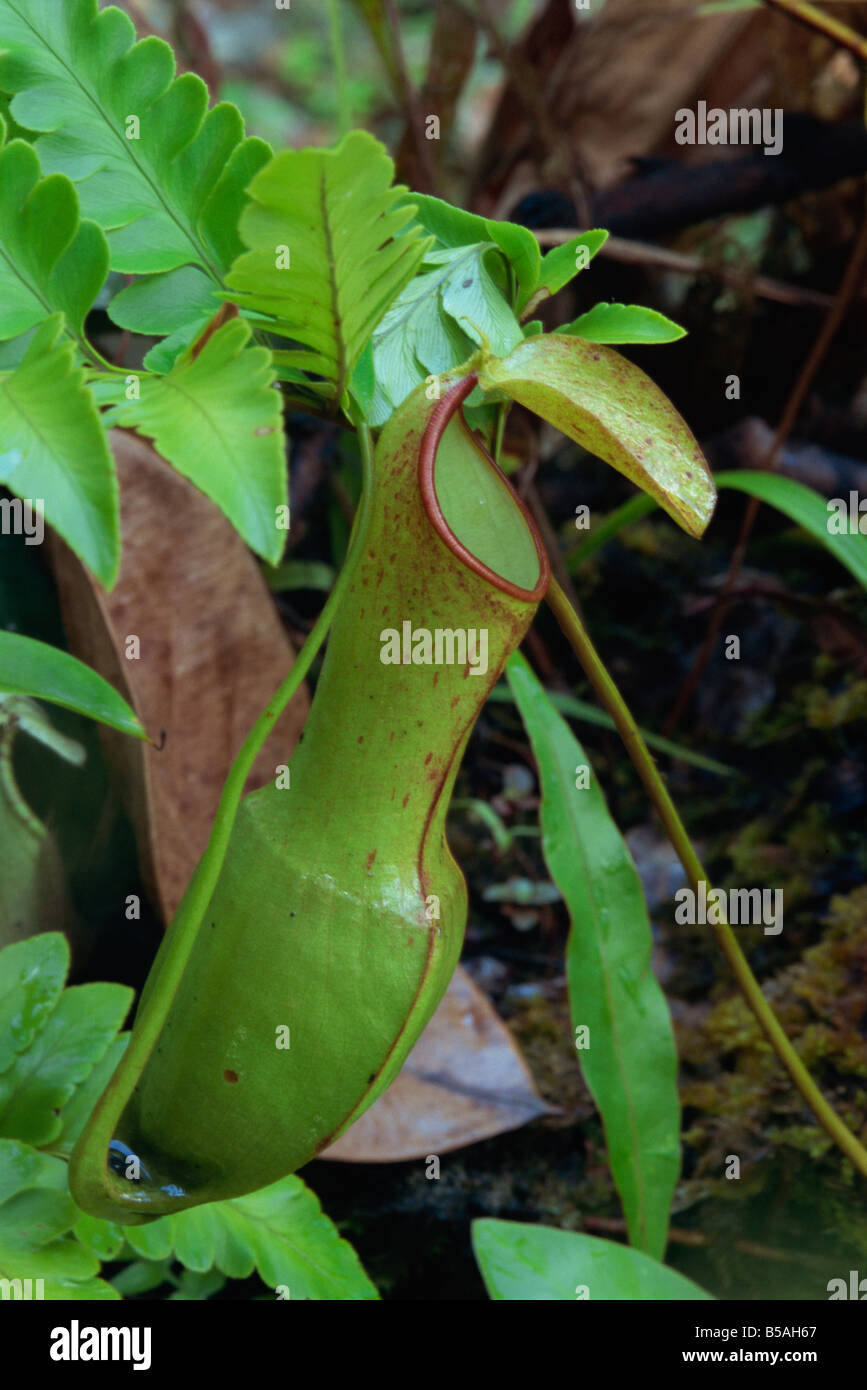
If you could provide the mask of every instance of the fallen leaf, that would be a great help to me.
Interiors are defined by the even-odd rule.
[[[513,1130],[535,1118],[555,1111],[537,1093],[531,1074],[510,1033],[487,998],[459,965],[442,1002],[390,1088],[333,1144],[321,1154],[321,1158],[358,1163],[397,1162],[437,1155]]]
[[[682,0],[659,0],[650,8],[644,0],[611,0],[583,15],[564,0],[550,0],[513,46],[511,71],[493,116],[477,161],[471,193],[481,210],[503,217],[525,193],[540,186],[535,163],[541,157],[546,173],[553,182],[567,181],[570,171],[563,163],[567,150],[578,172],[591,188],[607,188],[629,173],[632,159],[673,143],[676,111],[708,96],[708,83],[736,55],[743,65],[743,42],[761,47],[767,17],[749,10],[698,18]],[[560,150],[540,146],[538,119],[514,80],[517,73],[523,73],[521,85],[537,84],[544,74],[544,90],[538,88],[541,107],[557,113],[547,137],[561,140]],[[488,205],[493,196],[498,201],[495,209]],[[723,94],[715,86],[714,101]]]

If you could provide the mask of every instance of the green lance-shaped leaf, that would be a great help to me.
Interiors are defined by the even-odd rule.
[[[556,426],[559,430],[617,469],[654,498],[691,535],[703,534],[717,500],[712,478],[695,438],[673,405],[645,373],[612,349],[560,334],[535,336],[522,342],[506,359],[490,358],[479,371],[479,383],[484,390],[502,392]]]
[[[240,307],[271,316],[273,331],[303,346],[284,355],[287,364],[326,379],[335,398],[341,401],[353,371],[377,323],[398,294],[412,278],[429,243],[408,226],[413,215],[412,205],[402,205],[402,188],[392,186],[394,166],[381,144],[365,132],[353,131],[332,150],[311,149],[281,152],[255,176],[248,190],[251,201],[242,214],[239,233],[249,250],[236,260],[226,281]]]
[[[491,1300],[504,1301],[677,1301],[708,1300],[712,1297],[688,1279],[638,1250],[586,1234],[530,1224],[491,1219],[475,1220],[472,1229],[473,1249]]]
[[[739,775],[735,769],[699,753],[692,749],[640,728],[641,735],[648,746],[673,758],[719,776],[732,777]],[[568,693],[548,691],[547,698],[556,710],[569,717],[616,732],[616,726],[611,716],[596,705],[580,700]],[[501,685],[493,690],[489,698],[493,703],[514,702],[514,697],[507,687]],[[639,501],[650,500],[639,494]]]
[[[128,704],[104,678],[73,656],[47,644],[19,634],[0,632],[0,693],[8,692],[38,698],[74,711],[139,739],[146,739],[146,733],[138,718]]]
[[[853,519],[860,528],[861,518],[849,517],[850,499],[837,499],[844,505],[836,507],[811,489],[793,479],[765,471],[737,470],[715,474],[714,483],[720,489],[734,489],[755,497],[779,510],[820,543],[867,589],[867,536],[853,526]],[[655,499],[640,495],[631,498],[602,521],[589,537],[571,552],[569,567],[574,571],[599,548],[626,526],[650,514],[656,505]]]
[[[37,155],[29,144],[17,139],[0,150],[0,339],[10,339],[36,326],[57,311],[63,312],[68,330],[83,344],[85,319],[108,274],[108,248],[103,233],[95,223],[80,220],[77,194],[72,183],[59,173],[42,178]]]
[[[278,509],[287,505],[287,471],[280,395],[274,387],[274,373],[270,353],[264,348],[247,346],[252,332],[248,324],[236,318],[213,332],[196,355],[193,347],[182,354],[165,377],[141,379],[139,399],[123,403],[109,413],[110,422],[129,427],[152,439],[158,452],[218,505],[252,548],[272,564],[279,563],[287,534]]]
[[[240,114],[233,105],[221,102],[208,111],[208,91],[203,81],[191,72],[175,78],[175,60],[169,45],[153,36],[136,43],[133,23],[114,5],[100,10],[96,0],[2,0],[0,7],[0,89],[14,93],[10,114],[25,128],[39,133],[35,146],[45,172],[65,174],[77,184],[83,213],[107,231],[113,269],[131,273],[154,273],[192,264],[215,286],[239,249],[237,221],[247,183],[271,153],[261,140],[245,139]]]
[[[76,366],[74,343],[61,340],[62,319],[59,313],[46,321],[34,335],[19,365],[10,374],[0,374],[0,481],[23,500],[36,504],[47,520],[108,589],[114,584],[119,567],[120,543],[117,482],[113,461],[92,396],[85,385],[83,370]]]
[[[864,523],[863,513],[859,514],[854,524],[849,514],[849,498],[843,498],[844,508],[834,507],[811,489],[793,479],[763,471],[733,470],[717,475],[716,480],[719,487],[742,491],[774,506],[815,538],[867,589],[867,536],[861,528]]]
[[[474,383],[450,378],[448,400],[437,405],[420,388],[393,417],[380,435],[365,543],[338,611],[304,736],[285,775],[240,801],[217,884],[199,915],[179,910],[148,980],[126,1054],[76,1146],[71,1165],[72,1191],[86,1212],[132,1224],[194,1205],[251,1192],[299,1168],[343,1132],[390,1083],[442,997],[459,956],[466,915],[466,884],[445,843],[445,817],[457,769],[473,725],[508,656],[523,636],[549,581],[547,561],[531,520],[490,460],[454,418],[436,448],[439,432]],[[491,519],[483,555],[473,520],[481,499]]]
[[[558,329],[558,333],[578,337],[591,342],[606,344],[652,344],[673,342],[685,336],[687,331],[657,311],[644,306],[600,302],[566,326]]]
[[[569,908],[572,923],[566,957],[572,1021],[576,1031],[576,1053],[603,1120],[611,1168],[624,1207],[631,1243],[659,1258],[664,1254],[670,1203],[680,1168],[677,1058],[667,1003],[650,967],[652,940],[641,884],[626,845],[611,818],[583,750],[522,657],[516,653],[506,671],[539,765],[543,796],[541,818],[545,861]]]
[[[521,304],[522,318],[528,318],[538,305],[557,293],[588,265],[605,243],[609,233],[599,228],[582,233],[549,251],[542,260],[537,284],[532,294]]]

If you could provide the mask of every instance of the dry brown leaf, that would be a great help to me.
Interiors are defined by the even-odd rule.
[[[609,188],[628,174],[634,157],[648,154],[673,142],[676,109],[695,105],[695,99],[722,95],[716,77],[738,63],[738,85],[753,83],[753,65],[743,57],[742,39],[767,62],[768,16],[748,10],[705,17],[692,14],[682,0],[610,0],[590,18],[579,15],[567,0],[551,0],[515,47],[515,65],[525,64],[535,74],[544,105],[556,115],[556,128],[563,144],[559,150],[539,148],[539,134],[513,79],[507,79],[479,158],[471,190],[481,209],[502,217],[527,191],[540,186],[540,175],[561,184],[570,171],[563,166],[567,156],[592,188]]]
[[[453,134],[457,106],[475,65],[477,22],[457,0],[436,0],[425,77],[416,99],[421,128],[414,132],[412,119],[408,120],[395,158],[397,178],[417,191],[437,192],[437,188],[424,188],[429,171],[440,181],[449,137]],[[425,139],[425,124],[431,116],[437,116],[446,139]],[[426,147],[426,158],[422,158],[418,143],[420,139]]]
[[[459,965],[441,1004],[390,1088],[320,1157],[347,1162],[397,1162],[441,1154],[517,1128],[553,1109],[537,1093],[532,1077],[510,1033],[487,998]]]
[[[207,842],[224,780],[249,728],[291,666],[295,657],[256,561],[222,512],[136,436],[117,430],[110,435],[120,484],[123,551],[120,577],[112,593],[106,593],[64,545],[54,542],[54,563],[70,650],[123,692],[156,742],[166,733],[162,752],[104,728],[99,733],[135,829],[143,875],[165,920],[170,920]],[[255,764],[246,790],[261,786],[288,757],[300,734],[310,701],[303,687],[282,715]],[[140,639],[140,659],[125,658],[125,639],[133,634]]]

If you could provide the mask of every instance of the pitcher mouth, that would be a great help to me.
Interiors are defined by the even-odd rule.
[[[471,433],[460,408],[477,384],[477,375],[471,374],[452,387],[435,408],[423,436],[420,450],[418,477],[422,502],[432,526],[449,549],[464,565],[501,592],[530,603],[537,603],[545,596],[550,580],[550,561],[534,518],[494,459]],[[435,469],[438,448],[445,430],[457,413],[460,426],[473,441],[508,492],[511,500],[522,515],[534,543],[539,564],[539,577],[533,589],[526,589],[505,578],[487,565],[468,549],[450,527],[445,517],[436,492]]]

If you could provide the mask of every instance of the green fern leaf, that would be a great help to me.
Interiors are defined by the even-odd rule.
[[[183,353],[165,376],[141,379],[140,399],[119,404],[107,413],[106,422],[130,427],[153,440],[159,453],[220,507],[251,548],[272,564],[280,562],[286,531],[278,528],[278,508],[287,506],[287,476],[280,393],[274,387],[274,372],[269,352],[261,347],[247,348],[252,329],[237,318],[215,331],[195,356],[193,348]]]
[[[394,166],[381,144],[365,132],[353,131],[333,150],[283,151],[258,172],[248,190],[251,200],[240,219],[240,236],[249,249],[237,259],[226,280],[241,308],[271,316],[273,331],[300,344],[299,352],[292,354],[294,366],[326,379],[336,400],[341,402],[353,371],[378,321],[412,278],[430,242],[413,223],[413,204],[400,205],[406,189],[392,186]]]
[[[68,328],[85,351],[84,321],[108,274],[108,251],[103,231],[94,223],[80,220],[77,194],[71,181],[58,173],[42,179],[38,158],[29,144],[17,139],[0,150],[0,339],[11,339],[38,325],[58,310],[63,312]]]
[[[135,30],[127,15],[113,5],[100,11],[96,0],[0,0],[0,89],[15,94],[9,112],[20,125],[39,134],[35,145],[45,172],[66,174],[78,187],[82,212],[107,231],[113,269],[130,273],[157,274],[185,265],[199,266],[202,277],[215,284],[241,248],[236,229],[245,186],[271,154],[263,140],[245,139],[240,112],[230,103],[219,103],[208,111],[208,91],[201,79],[188,72],[177,78],[171,48],[156,36],[135,42]]]
[[[196,266],[183,266],[160,275],[141,278],[115,295],[110,304],[110,316],[117,325],[130,331],[150,336],[162,337],[181,331],[192,323],[206,324],[220,308],[213,283]]]
[[[10,374],[0,374],[0,481],[24,500],[39,504],[45,518],[108,589],[115,583],[119,564],[120,546],[117,484],[114,465],[92,396],[85,386],[83,371],[75,365],[73,342],[59,341],[64,321],[59,313],[42,324],[35,333],[20,364]]]
[[[283,1298],[337,1301],[378,1300],[378,1293],[361,1264],[356,1252],[322,1211],[318,1198],[297,1176],[291,1175],[242,1198],[210,1203],[199,1209],[163,1217],[145,1226],[125,1228],[124,1234],[137,1254],[156,1260],[173,1255],[189,1269],[200,1272],[215,1268],[232,1278],[248,1278],[255,1268],[266,1285]]]
[[[9,109],[13,98],[12,94],[0,91],[0,124],[2,124],[2,144],[13,139],[20,138],[30,141],[33,137],[33,133],[25,130],[14,121]]]
[[[439,374],[462,364],[485,339],[494,355],[506,355],[523,339],[522,331],[494,275],[498,253],[494,243],[484,242],[429,252],[419,275],[405,288],[378,325],[372,339],[376,387],[370,419],[373,426],[381,426],[414,389],[430,374]]]

